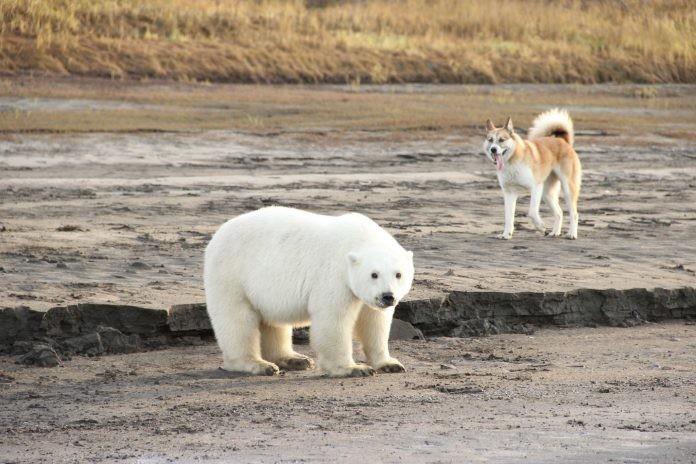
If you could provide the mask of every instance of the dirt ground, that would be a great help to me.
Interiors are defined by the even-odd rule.
[[[577,288],[675,287],[695,284],[696,275],[696,86],[663,86],[650,98],[636,98],[646,92],[619,86],[405,87],[341,88],[148,85],[84,82],[6,81],[0,88],[0,126],[6,133],[0,141],[0,219],[7,231],[0,233],[1,301],[6,306],[24,304],[36,309],[78,302],[112,302],[165,308],[172,304],[204,301],[201,280],[202,251],[212,233],[225,219],[265,205],[280,204],[334,214],[357,210],[373,218],[415,252],[417,274],[413,298],[446,290],[566,290]],[[510,113],[524,131],[533,116],[554,101],[568,107],[579,131],[576,144],[583,164],[579,241],[543,238],[525,217],[528,199],[519,200],[517,233],[512,241],[495,240],[503,225],[502,197],[492,164],[481,154],[483,123],[487,114],[500,122]],[[549,224],[550,211],[543,205],[542,214]]]
[[[20,367],[0,358],[0,400],[3,406],[0,415],[1,463],[50,462],[321,462],[574,462],[660,463],[695,462],[696,453],[696,326],[678,322],[621,329],[611,328],[542,330],[533,336],[507,335],[471,339],[439,338],[431,340],[393,343],[395,354],[409,369],[406,374],[384,374],[365,379],[327,379],[314,372],[288,373],[281,378],[221,376],[218,349],[214,344],[127,355],[72,359],[62,367],[50,369]]]
[[[411,296],[416,298],[453,290],[567,290],[578,288],[691,287],[696,281],[696,86],[537,86],[269,87],[27,79],[0,79],[0,230],[0,305],[42,309],[79,302],[111,302],[160,308],[204,300],[201,278],[202,250],[215,229],[229,217],[266,205],[279,204],[328,213],[359,211],[369,215],[415,252],[417,275]],[[218,377],[219,351],[211,345],[95,359],[76,358],[55,369],[18,368],[9,357],[0,358],[2,460],[7,462],[212,460],[310,462],[330,457],[346,462],[378,457],[382,462],[538,461],[693,462],[696,451],[694,404],[696,330],[682,322],[625,329],[545,330],[534,336],[510,335],[481,339],[447,339],[396,343],[396,351],[410,372],[361,380],[328,380],[309,372],[272,379]],[[518,204],[518,229],[512,241],[496,240],[503,223],[502,199],[493,167],[480,152],[485,117],[501,122],[509,113],[523,132],[536,113],[559,104],[569,109],[577,127],[576,145],[584,167],[578,241],[544,238],[526,221],[526,199]]]

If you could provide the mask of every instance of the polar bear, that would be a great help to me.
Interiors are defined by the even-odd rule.
[[[224,359],[223,368],[230,371],[269,375],[278,373],[279,369],[300,370],[313,368],[313,360],[294,351],[292,345],[292,327],[310,325],[310,342],[318,357],[318,366],[332,377],[373,375],[377,369],[383,372],[404,372],[404,366],[389,354],[388,338],[395,305],[410,291],[414,275],[413,254],[401,247],[391,235],[363,214],[351,213],[335,217],[282,207],[266,207],[228,220],[213,236],[205,251],[204,280],[208,314]],[[355,364],[352,352],[353,331],[362,344],[368,364]]]

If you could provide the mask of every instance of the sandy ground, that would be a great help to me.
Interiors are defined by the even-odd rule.
[[[229,217],[266,205],[283,204],[331,214],[352,210],[368,214],[415,252],[417,269],[413,298],[451,290],[567,290],[580,287],[609,288],[693,286],[696,280],[696,88],[668,86],[647,93],[623,86],[569,86],[319,88],[218,86],[0,80],[0,230],[0,305],[41,309],[78,302],[114,302],[164,308],[172,304],[203,301],[201,270],[203,248],[213,231]],[[696,451],[695,407],[696,330],[683,322],[626,329],[545,330],[532,337],[518,335],[396,343],[396,352],[410,372],[361,380],[332,380],[295,372],[282,378],[219,378],[219,353],[214,344],[98,359],[76,358],[55,369],[19,368],[8,357],[0,358],[1,462],[229,460],[281,462],[378,460],[384,462],[510,462],[524,460],[539,462],[693,462]],[[486,115],[500,121],[510,113],[523,130],[537,112],[563,103],[576,120],[577,146],[584,168],[578,241],[546,238],[533,231],[525,216],[525,199],[518,205],[518,231],[511,242],[493,239],[503,226],[502,198],[492,165],[479,153]]]
[[[479,339],[447,339],[394,343],[394,351],[409,370],[404,374],[384,374],[368,379],[327,379],[314,372],[292,373],[273,378],[223,376],[216,370],[220,358],[214,344],[95,359],[77,358],[56,369],[24,368],[0,359],[1,382],[12,376],[12,383],[0,383],[0,425],[1,463],[46,462],[307,462],[541,462],[689,463],[696,460],[696,326],[680,322],[621,329],[616,328],[543,330],[533,336],[505,335]]]
[[[369,215],[414,251],[418,271],[413,297],[449,290],[566,290],[579,287],[619,288],[693,285],[696,280],[696,161],[696,87],[668,87],[663,96],[648,100],[624,96],[631,93],[611,86],[591,88],[540,86],[481,90],[484,98],[469,87],[416,87],[400,95],[391,88],[369,88],[361,92],[338,88],[281,88],[256,96],[259,114],[276,112],[292,116],[254,130],[237,128],[206,130],[151,132],[151,119],[166,121],[183,104],[142,101],[133,86],[120,91],[122,100],[83,100],[68,92],[69,98],[16,96],[21,91],[12,86],[0,100],[0,124],[12,128],[0,142],[0,220],[7,230],[0,233],[1,301],[6,306],[25,304],[36,309],[83,301],[114,302],[160,307],[204,300],[201,282],[202,251],[211,234],[224,221],[240,213],[275,203],[330,213],[358,211]],[[525,217],[528,199],[521,199],[518,208],[518,230],[512,242],[493,239],[503,224],[502,198],[493,167],[481,153],[482,123],[468,116],[456,120],[457,127],[422,128],[416,103],[430,102],[432,117],[449,121],[448,96],[478,115],[486,101],[498,102],[491,115],[520,114],[521,130],[553,95],[568,106],[579,132],[576,143],[584,168],[578,241],[544,238],[534,231]],[[398,116],[364,120],[364,97],[404,106]],[[315,115],[336,100],[350,106],[345,113],[325,115],[337,119],[332,127],[322,127]],[[147,132],[108,132],[120,113],[123,119],[135,118]],[[252,113],[253,98],[232,85],[228,93],[239,96],[226,111],[235,116],[235,104]],[[104,132],[80,132],[75,113],[85,110],[84,125],[103,118]],[[67,133],[36,133],[63,114]],[[206,123],[203,114],[189,115],[193,127]],[[224,98],[190,91],[198,100]],[[606,124],[607,112],[614,112],[615,124]],[[153,105],[162,109],[159,117],[149,114]],[[543,205],[542,214],[550,224],[550,211]],[[93,96],[90,86],[85,86],[85,97]],[[221,118],[211,109],[211,121]]]

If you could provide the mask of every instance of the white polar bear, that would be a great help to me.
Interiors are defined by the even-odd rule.
[[[224,359],[223,369],[271,376],[280,370],[301,370],[313,367],[313,360],[294,351],[292,345],[292,327],[311,324],[310,343],[318,355],[318,364],[329,376],[364,376],[374,374],[375,369],[387,372],[403,372],[405,367],[388,353],[388,339],[394,307],[410,290],[414,274],[412,252],[404,250],[392,236],[369,218],[356,213],[333,217],[282,207],[267,207],[230,219],[215,233],[205,251],[204,279],[208,313]],[[355,363],[352,354],[352,339],[354,330],[363,347],[369,365]]]

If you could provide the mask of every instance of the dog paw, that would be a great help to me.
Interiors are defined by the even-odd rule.
[[[561,234],[561,232],[560,231],[556,232],[552,231],[547,231],[545,235],[549,237],[556,238],[560,236]]]
[[[570,233],[566,235],[566,238],[570,240],[574,240],[577,239],[577,235],[575,234],[570,234]]]
[[[532,223],[534,227],[536,230],[545,234],[546,234],[547,229],[545,223],[541,221],[537,221],[532,219]]]
[[[512,234],[508,234],[502,233],[495,236],[499,239],[505,240],[509,240],[512,236]]]

